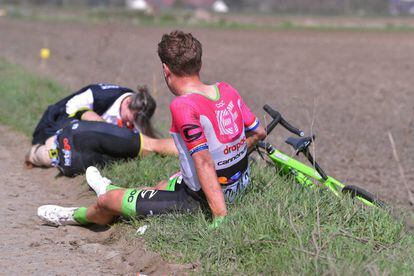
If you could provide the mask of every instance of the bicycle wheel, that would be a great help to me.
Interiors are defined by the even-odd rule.
[[[351,185],[347,185],[342,189],[342,193],[345,194],[350,194],[352,198],[357,197],[359,197],[379,207],[384,208],[386,207],[386,204],[377,197],[371,193],[357,186]]]

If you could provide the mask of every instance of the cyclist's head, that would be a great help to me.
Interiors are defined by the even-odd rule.
[[[156,135],[151,123],[151,119],[155,111],[156,107],[156,103],[154,99],[150,94],[146,86],[137,86],[137,92],[132,95],[128,105],[128,109],[133,113],[133,122],[140,132],[147,136],[151,137],[155,137]]]
[[[179,77],[199,75],[202,63],[202,45],[191,33],[187,33],[177,30],[163,35],[161,41],[158,45],[158,54],[162,63],[166,65],[172,73]]]

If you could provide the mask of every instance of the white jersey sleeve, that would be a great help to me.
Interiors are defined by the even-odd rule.
[[[66,104],[66,112],[69,116],[70,115],[82,109],[93,109],[93,103],[94,101],[92,91],[93,90],[89,89],[84,92],[75,96],[69,100]]]

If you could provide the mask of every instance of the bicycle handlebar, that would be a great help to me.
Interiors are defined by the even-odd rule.
[[[279,112],[273,109],[268,105],[267,104],[263,106],[263,109],[274,119],[266,127],[266,133],[269,134],[274,128],[279,123],[285,128],[289,131],[301,137],[303,137],[305,133],[301,130],[293,126],[284,119]]]
[[[266,127],[266,133],[269,134],[280,121],[281,119],[282,118],[280,113],[274,110],[269,106],[268,105],[264,105],[263,108],[273,119]]]
[[[281,125],[285,127],[286,129],[295,134],[298,136],[302,137],[304,136],[304,132],[301,130],[295,127],[288,123],[285,119],[281,118],[281,122],[280,120]]]

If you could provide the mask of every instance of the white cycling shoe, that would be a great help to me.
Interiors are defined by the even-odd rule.
[[[86,180],[88,184],[96,193],[98,197],[101,195],[106,193],[106,189],[108,185],[109,185],[113,182],[107,178],[102,176],[99,171],[96,167],[91,166],[87,168],[86,173]]]
[[[67,208],[55,205],[43,205],[38,208],[37,213],[38,217],[47,224],[50,225],[54,226],[73,225],[79,225],[79,223],[75,220],[73,216],[74,212],[79,207],[73,207]]]

